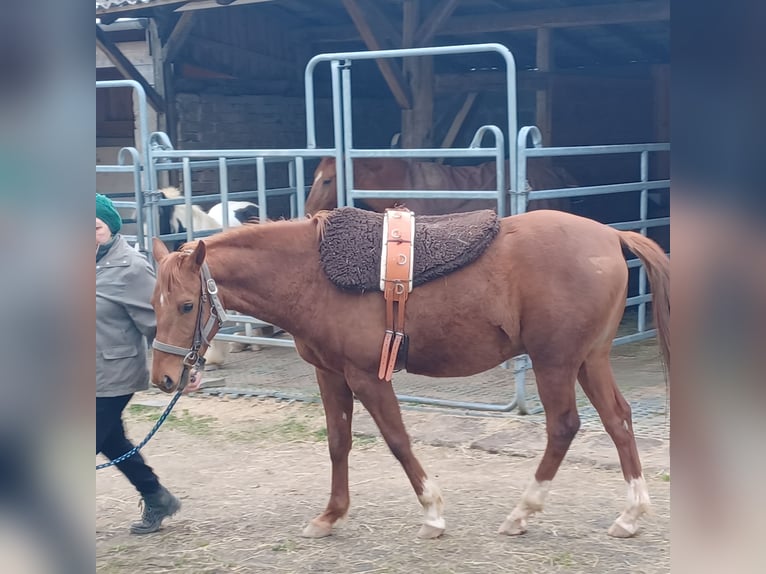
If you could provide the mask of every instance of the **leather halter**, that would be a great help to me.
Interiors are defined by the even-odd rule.
[[[195,367],[200,368],[204,367],[205,359],[198,354],[203,342],[209,346],[211,343],[210,336],[215,326],[221,328],[228,317],[218,295],[217,285],[211,275],[207,263],[203,262],[200,269],[201,291],[192,345],[189,349],[161,342],[155,338],[152,344],[153,349],[183,357],[183,369],[179,389],[184,388],[188,378],[188,370]],[[210,299],[210,315],[203,326],[202,322],[203,307]]]

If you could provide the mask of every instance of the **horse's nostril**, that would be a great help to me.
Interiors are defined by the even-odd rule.
[[[174,384],[171,378],[166,375],[166,376],[163,377],[163,381],[162,382],[163,386],[166,391],[170,391],[174,388]]]

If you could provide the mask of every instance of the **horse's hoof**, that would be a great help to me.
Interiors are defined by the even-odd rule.
[[[517,519],[515,520],[507,520],[502,523],[498,530],[498,533],[510,536],[516,536],[521,535],[527,532],[526,520]]]
[[[617,519],[610,527],[608,531],[608,535],[617,538],[628,538],[632,537],[636,534],[638,530],[637,526],[631,529],[628,525],[619,523]]]
[[[312,520],[304,529],[302,533],[302,537],[309,538],[320,538],[328,536],[332,533],[332,526],[325,523],[321,523],[314,520]]]
[[[434,539],[440,537],[444,532],[446,528],[432,526],[427,524],[423,524],[420,529],[417,536],[422,539]]]

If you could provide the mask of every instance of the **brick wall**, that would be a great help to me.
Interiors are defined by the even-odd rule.
[[[178,149],[269,149],[304,148],[306,143],[304,98],[262,95],[178,94],[177,101],[179,132]],[[388,105],[375,100],[354,100],[354,144],[361,147],[388,147],[391,137],[399,128],[399,112],[394,102]],[[332,143],[332,108],[330,99],[319,99],[316,103],[317,142],[320,147],[330,147]],[[233,192],[256,189],[255,166],[229,166],[229,190]],[[192,189],[195,194],[217,193],[219,189],[218,169],[205,169],[193,171]],[[286,186],[288,182],[286,166],[267,165],[267,184],[270,188]],[[269,215],[276,218],[287,214],[287,204],[277,198],[269,201]],[[317,161],[306,161],[306,184],[310,186]]]
[[[178,143],[179,149],[215,149],[292,148],[305,146],[305,112],[302,99],[252,95],[234,96],[210,94],[178,94],[177,99],[179,134]],[[255,165],[229,167],[229,191],[235,192],[256,189]],[[215,193],[219,191],[218,169],[205,169],[193,171],[192,187],[194,194]],[[267,166],[267,186],[272,187],[286,186],[288,182],[286,166]],[[283,215],[284,203],[276,199],[268,205],[271,217]]]

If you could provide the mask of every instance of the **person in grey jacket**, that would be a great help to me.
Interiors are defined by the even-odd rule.
[[[155,277],[152,267],[144,256],[132,248],[119,233],[122,221],[111,200],[104,195],[96,194],[96,451],[113,460],[134,447],[126,436],[122,418],[122,412],[135,392],[147,389],[149,377],[146,354],[147,342],[154,339],[156,328],[155,315],[150,302],[155,283]],[[144,499],[141,520],[132,524],[130,529],[133,534],[145,534],[159,530],[163,519],[176,513],[181,507],[181,502],[162,485],[151,467],[147,465],[139,452],[116,465]],[[190,392],[198,388],[202,378],[194,372],[186,390]]]

